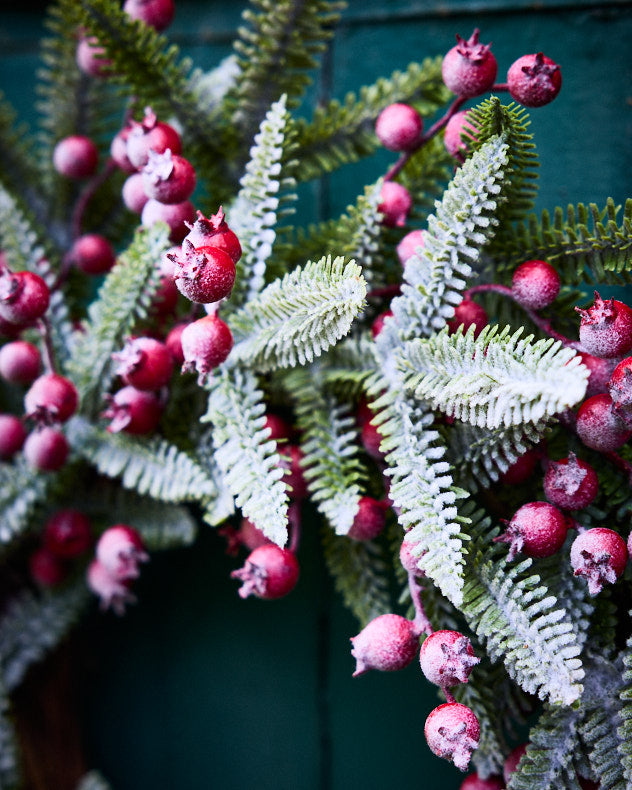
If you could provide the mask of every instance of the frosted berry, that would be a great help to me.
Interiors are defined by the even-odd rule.
[[[68,559],[78,557],[89,549],[92,543],[92,531],[90,521],[86,515],[77,510],[68,508],[57,511],[45,523],[43,535],[43,544],[50,553],[58,557]]]
[[[47,310],[50,300],[50,291],[44,280],[38,275],[28,271],[12,272],[4,268],[0,273],[0,316],[10,323],[23,325],[33,321],[41,317]]]
[[[598,490],[598,477],[592,466],[578,458],[571,452],[567,458],[550,462],[544,478],[544,492],[547,500],[557,507],[566,510],[577,510],[588,506],[596,497]]]
[[[465,137],[475,141],[478,131],[468,119],[468,110],[464,110],[454,114],[448,121],[445,128],[444,139],[444,144],[446,149],[450,155],[462,161],[467,151],[467,143],[462,139]]]
[[[603,452],[611,452],[616,450],[628,441],[632,434],[632,430],[627,429],[625,425],[617,415],[613,407],[612,399],[606,394],[597,394],[587,399],[581,404],[576,417],[576,430],[580,439],[587,447]]]
[[[601,299],[599,293],[595,290],[595,300],[593,305],[586,309],[574,308],[581,314],[581,322],[579,330],[579,336],[581,344],[588,353],[598,357],[611,358],[623,355],[632,348],[632,311],[626,304],[614,299]]]
[[[196,179],[195,171],[190,162],[181,156],[174,154],[167,148],[164,152],[160,153],[150,150],[148,154],[148,160],[142,170],[142,178],[143,188],[147,196],[165,204],[178,204],[189,198],[195,189]]]
[[[472,300],[465,298],[454,309],[454,317],[447,322],[448,332],[453,335],[462,325],[464,334],[472,326],[474,326],[474,338],[478,337],[483,328],[488,324],[488,315],[482,306]]]
[[[142,214],[143,209],[149,198],[145,191],[143,181],[143,175],[139,172],[134,172],[124,182],[121,193],[123,201],[128,210],[139,215]]]
[[[352,676],[358,676],[370,670],[389,671],[398,671],[409,665],[415,657],[419,648],[419,636],[413,622],[396,614],[384,614],[370,621],[358,635],[351,638],[352,648],[351,652],[356,661],[356,668]]]
[[[24,404],[26,415],[44,423],[63,422],[67,420],[76,412],[78,405],[78,395],[76,387],[70,380],[57,373],[44,374],[36,379],[26,393],[24,400]]]
[[[106,430],[112,433],[123,432],[135,435],[140,435],[150,433],[158,426],[163,410],[163,404],[159,397],[153,392],[142,391],[128,384],[113,395],[106,396],[107,407],[102,416],[111,420]]]
[[[127,141],[131,129],[131,125],[127,125],[117,133],[112,140],[110,147],[110,155],[115,164],[124,172],[130,174],[135,173],[137,169],[130,161],[127,155]]]
[[[485,779],[481,778],[476,772],[467,776],[462,783],[459,790],[504,790],[505,785],[501,778],[496,776],[491,776]]]
[[[389,150],[399,152],[414,150],[420,141],[423,130],[423,121],[419,113],[409,105],[401,103],[394,103],[384,108],[380,113],[376,121],[375,132],[382,145]]]
[[[605,583],[613,584],[623,572],[628,558],[626,543],[620,535],[612,530],[598,527],[584,531],[577,536],[571,545],[570,560],[576,576],[581,576],[587,580],[589,593],[594,596],[601,591]]]
[[[539,107],[551,102],[557,95],[561,89],[562,79],[560,67],[550,58],[541,53],[524,55],[513,63],[509,69],[507,76],[507,84],[510,95],[516,101],[527,107]]]
[[[95,174],[97,168],[99,155],[97,146],[90,138],[80,135],[71,135],[59,141],[53,151],[53,165],[56,171],[63,176],[70,179],[82,179],[87,178]]]
[[[608,391],[612,400],[614,412],[621,420],[627,428],[632,428],[632,357],[627,357],[618,364],[613,371],[610,379],[608,383]],[[0,370],[2,353],[0,350]]]
[[[0,375],[6,380],[14,383],[27,384],[33,381],[38,376],[41,366],[41,357],[38,348],[31,343],[21,340],[17,340],[6,344],[0,350]]]
[[[111,64],[105,53],[105,49],[98,44],[98,40],[94,37],[82,37],[79,41],[76,51],[76,61],[77,65],[81,71],[89,76],[98,77],[103,76],[106,70]]]
[[[204,247],[209,246],[218,248],[227,253],[236,264],[239,260],[242,253],[240,242],[237,236],[229,227],[225,219],[225,215],[221,206],[216,213],[207,218],[198,210],[196,220],[192,225],[188,223],[189,231],[185,239],[196,247]]]
[[[379,335],[384,327],[384,323],[386,318],[393,316],[393,310],[387,310],[377,316],[373,322],[371,326],[371,334],[374,339]]]
[[[175,11],[174,0],[125,0],[123,9],[132,19],[139,20],[152,27],[160,32],[166,29],[171,23],[173,19]]]
[[[500,477],[500,481],[506,485],[515,485],[525,482],[533,473],[541,454],[537,448],[532,448],[518,457],[514,463],[510,465]]]
[[[518,266],[513,275],[511,288],[514,299],[525,308],[532,310],[539,310],[551,304],[558,296],[561,282],[558,274],[552,266],[543,260],[529,260]]]
[[[243,583],[237,593],[243,598],[253,595],[259,598],[269,600],[283,597],[293,590],[299,578],[299,564],[293,552],[288,549],[284,549],[272,543],[260,546],[253,550],[246,560],[243,567],[232,572],[230,577],[238,579]]]
[[[587,384],[586,396],[589,397],[598,394],[607,392],[609,380],[617,364],[616,359],[603,359],[583,352],[579,354],[583,365],[589,369],[589,376]]]
[[[206,304],[216,302],[230,294],[235,280],[235,264],[227,253],[215,247],[203,247],[195,248],[189,241],[185,240],[180,254],[168,256],[176,266],[175,273],[175,282],[181,293],[193,302]]]
[[[111,355],[116,362],[115,373],[120,376],[125,384],[133,386],[141,390],[156,390],[161,388],[169,381],[173,368],[173,358],[168,348],[164,343],[149,337],[136,337],[128,340],[122,351]]]
[[[399,558],[403,568],[409,573],[411,573],[415,576],[420,577],[426,576],[423,570],[419,569],[418,564],[420,559],[424,552],[418,553],[415,551],[413,546],[408,540],[404,539],[401,544],[399,554]]]
[[[109,572],[98,560],[94,560],[88,567],[86,580],[90,590],[100,598],[101,609],[105,610],[110,608],[119,616],[124,614],[125,606],[129,603],[134,603],[136,599],[129,590],[129,581],[116,579]]]
[[[287,441],[291,438],[292,432],[291,428],[286,421],[277,415],[272,413],[267,413],[265,419],[265,426],[269,431],[269,439],[276,441]]]
[[[154,317],[160,320],[172,315],[175,312],[180,295],[174,281],[174,267],[172,262],[163,256],[160,266],[160,284],[154,295],[149,313]]]
[[[461,683],[467,683],[473,667],[481,661],[475,655],[469,638],[456,631],[450,630],[438,630],[429,635],[422,644],[420,652],[420,665],[423,673],[427,680],[443,688],[448,688]]]
[[[106,273],[111,270],[116,261],[115,253],[109,241],[101,234],[89,233],[81,236],[75,240],[68,252],[68,257],[75,267],[86,274],[95,275]]]
[[[151,108],[147,106],[142,122],[132,121],[130,131],[127,140],[127,155],[131,163],[138,169],[143,168],[149,160],[150,149],[159,154],[170,148],[171,154],[181,154],[181,141],[178,132],[169,124],[159,121]]]
[[[565,540],[569,524],[563,513],[555,507],[547,502],[535,501],[526,504],[519,508],[508,523],[505,533],[495,538],[495,542],[506,542],[510,544],[508,559],[512,560],[519,551],[532,558],[543,558],[555,554],[562,546]]]
[[[33,581],[42,588],[49,588],[58,586],[68,576],[68,569],[63,560],[58,556],[53,554],[45,547],[39,547],[30,556],[28,562],[30,575]]]
[[[358,510],[355,516],[351,527],[347,533],[348,538],[358,541],[365,541],[372,540],[378,536],[383,530],[385,523],[385,512],[386,504],[371,497],[365,496],[360,498],[359,503]]]
[[[479,42],[479,28],[473,31],[472,37],[466,40],[457,35],[457,44],[444,56],[442,64],[442,75],[445,85],[454,93],[463,97],[471,97],[480,95],[491,88],[496,78],[497,72],[497,62],[490,50],[490,45],[484,45]]]
[[[197,372],[199,379],[203,379],[208,373],[226,360],[233,346],[233,338],[229,327],[215,314],[210,314],[187,325],[181,333],[181,342],[184,361],[182,372]]]
[[[24,444],[24,455],[30,466],[41,471],[56,471],[64,465],[68,457],[69,447],[66,437],[62,432],[49,426],[43,426],[29,434]]]
[[[0,413],[0,460],[8,460],[17,452],[21,449],[24,444],[26,437],[26,431],[22,422],[19,418],[14,415]]]
[[[426,720],[424,731],[428,746],[434,754],[442,758],[451,760],[456,767],[463,771],[467,769],[473,751],[478,747],[480,735],[480,726],[477,718],[471,709],[457,702],[440,705],[429,714]]]
[[[171,354],[175,364],[181,367],[184,362],[184,355],[182,347],[182,334],[184,330],[188,325],[187,323],[181,323],[174,326],[169,332],[165,340],[165,343]]]
[[[423,249],[425,245],[425,241],[424,237],[425,231],[417,229],[406,234],[398,244],[396,249],[399,260],[403,267],[406,263],[413,255],[417,254],[419,248]]]
[[[503,772],[504,779],[507,784],[510,780],[511,776],[515,771],[519,762],[526,750],[528,744],[521,744],[513,749],[504,761]]]
[[[361,433],[361,442],[367,454],[376,460],[384,460],[385,454],[380,448],[381,443],[383,438],[377,426],[372,421],[368,421],[363,425]]]
[[[127,580],[136,578],[140,575],[139,564],[149,560],[141,536],[134,528],[124,524],[116,524],[103,532],[98,541],[96,548],[96,559],[108,572],[112,577],[118,580]]]
[[[308,492],[307,485],[303,472],[302,465],[302,460],[305,455],[298,445],[287,444],[278,447],[278,451],[280,458],[282,467],[286,470],[282,479],[288,487],[288,495],[292,501],[299,501],[305,498]]]
[[[377,209],[383,214],[383,224],[389,227],[397,227],[404,226],[409,212],[412,206],[412,199],[410,193],[405,187],[398,183],[393,181],[385,181],[380,192],[380,202]]]

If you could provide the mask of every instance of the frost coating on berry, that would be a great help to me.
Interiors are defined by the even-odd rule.
[[[570,557],[571,564],[574,570],[574,575],[586,578],[590,595],[596,595],[601,591],[605,583],[613,584],[623,572],[628,558],[626,543],[620,535],[612,530],[604,528],[594,528],[585,531],[576,537],[571,546]]]
[[[590,397],[597,394],[606,393],[611,376],[617,363],[615,359],[604,359],[585,353],[580,353],[581,360],[582,364],[586,366],[589,371],[589,376],[587,384],[586,396]]]
[[[196,181],[195,170],[188,160],[178,155],[173,155],[168,147],[163,153],[157,153],[151,149],[148,153],[148,161],[142,171],[143,187],[147,196],[165,204],[175,204],[180,203],[189,198],[195,189]]]
[[[497,62],[490,50],[491,44],[484,45],[479,42],[479,30],[478,27],[467,41],[457,34],[457,45],[450,50],[444,57],[442,64],[442,75],[445,85],[454,93],[463,97],[471,97],[479,95],[492,87],[497,75]]]
[[[481,661],[475,655],[469,638],[458,632],[450,630],[438,630],[427,637],[421,646],[420,655],[420,665],[423,673],[429,681],[445,689],[461,683],[467,683],[473,667]]]
[[[76,412],[78,405],[78,394],[75,386],[70,380],[58,374],[44,374],[35,380],[25,395],[24,404],[26,415],[42,423],[63,422],[67,420]]]
[[[123,432],[135,435],[150,433],[156,428],[162,415],[163,405],[159,397],[154,392],[144,391],[129,385],[119,390],[113,395],[106,395],[107,407],[101,415],[111,421],[107,428],[107,432],[114,433]]]
[[[400,152],[413,150],[419,142],[423,131],[423,120],[417,111],[409,105],[402,103],[395,103],[383,108],[376,121],[375,131],[378,138],[384,147],[392,151]]]
[[[230,577],[238,579],[244,583],[237,592],[242,599],[251,595],[267,600],[277,599],[286,595],[295,587],[299,576],[299,565],[294,553],[288,549],[283,549],[272,542],[258,547],[251,552],[243,567],[232,572]]]
[[[557,95],[561,89],[562,79],[560,67],[550,58],[541,53],[524,55],[512,64],[507,75],[507,81],[508,89],[512,98],[527,107],[539,107],[551,102]]]
[[[148,561],[149,557],[145,551],[141,535],[133,528],[124,524],[117,524],[105,530],[99,539],[96,548],[96,559],[115,580],[128,580],[139,577],[139,564]]]
[[[164,204],[154,199],[148,199],[142,210],[141,217],[141,224],[145,227],[150,227],[159,222],[164,222],[170,227],[170,233],[169,238],[171,242],[178,243],[182,241],[187,233],[187,227],[185,222],[192,221],[195,215],[195,210],[193,205],[190,201],[186,200],[180,203],[172,204]]]
[[[112,358],[117,362],[115,371],[127,385],[131,385],[141,390],[157,390],[164,386],[170,379],[173,367],[173,359],[169,350],[164,343],[149,337],[136,337],[128,340],[122,351],[112,354]]]
[[[16,324],[26,324],[39,318],[45,313],[48,308],[50,300],[50,291],[44,280],[40,276],[29,271],[22,271],[14,273],[5,268],[0,271],[0,316],[11,323]]]
[[[575,454],[570,452],[568,458],[550,462],[544,478],[544,492],[547,499],[556,507],[567,510],[577,510],[588,506],[596,497],[598,490],[598,478],[594,469],[587,463],[577,458]]]
[[[477,718],[471,709],[459,703],[447,703],[437,707],[431,712],[426,720],[424,731],[428,746],[434,754],[445,759],[451,760],[456,767],[463,771],[467,769],[472,753],[478,746],[480,735],[480,726]]]
[[[132,212],[140,215],[149,198],[144,189],[143,182],[143,177],[142,173],[134,172],[125,181],[122,188],[122,198],[126,207]]]
[[[351,638],[352,647],[351,654],[356,660],[356,668],[352,677],[356,677],[370,670],[389,671],[398,671],[409,665],[416,655],[419,648],[419,636],[413,622],[396,614],[384,614],[370,621],[358,635]]]
[[[500,480],[503,484],[512,485],[523,483],[533,474],[536,465],[540,457],[540,451],[536,448],[532,448],[518,457],[514,463],[509,466],[505,472],[501,475]]]
[[[500,777],[492,776],[485,779],[481,778],[476,772],[467,776],[462,783],[459,790],[504,790],[505,785]]]
[[[424,231],[417,229],[410,232],[403,237],[397,246],[396,250],[400,263],[404,266],[413,255],[417,254],[418,248],[423,249],[425,245]]]
[[[48,426],[44,426],[30,433],[24,444],[24,455],[27,461],[32,467],[41,471],[55,471],[61,468],[66,462],[69,451],[68,442],[64,434],[60,431]]]
[[[199,381],[203,382],[208,374],[226,360],[233,346],[233,337],[228,325],[213,313],[189,324],[183,329],[180,337],[184,362],[181,372],[197,372]]]
[[[377,209],[383,214],[383,224],[389,227],[399,227],[404,226],[409,212],[412,206],[412,199],[410,194],[406,188],[397,182],[391,181],[386,181],[383,185],[380,194],[380,202]]]
[[[371,497],[365,496],[360,498],[358,510],[354,519],[351,527],[347,533],[347,537],[357,541],[365,541],[372,540],[378,536],[383,530],[385,523],[385,504]]]
[[[150,149],[159,154],[170,148],[171,154],[181,154],[181,142],[179,134],[172,126],[158,120],[151,107],[146,107],[144,117],[141,122],[131,121],[131,128],[127,140],[127,156],[134,167],[138,169],[143,168],[148,162]]]
[[[574,308],[581,316],[581,322],[579,332],[580,342],[587,352],[597,357],[608,358],[617,357],[632,349],[632,311],[626,304],[614,299],[601,299],[599,293],[595,290],[595,300],[593,305],[586,309]]]
[[[100,606],[102,610],[111,609],[119,616],[124,614],[126,604],[135,603],[136,599],[129,590],[128,581],[116,579],[109,572],[98,560],[94,560],[89,566],[86,579],[89,589],[100,598]]]
[[[475,141],[478,131],[467,118],[468,114],[468,110],[464,110],[454,114],[449,120],[445,127],[444,140],[444,144],[446,149],[450,155],[462,161],[467,151],[467,145],[462,138],[465,137]]]
[[[201,211],[197,211],[197,218],[193,224],[185,223],[189,228],[189,232],[184,239],[189,242],[195,247],[216,247],[227,253],[235,264],[239,261],[242,251],[238,237],[229,227],[225,219],[224,211],[220,205],[217,214],[212,214],[210,218],[205,217]]]
[[[152,27],[159,32],[165,30],[171,23],[174,17],[175,9],[173,0],[125,0],[123,9],[132,19],[139,20]]]
[[[167,255],[176,266],[175,275],[175,282],[179,291],[190,300],[197,303],[207,304],[216,302],[230,295],[234,284],[236,271],[234,262],[227,253],[218,248],[210,246],[195,248],[189,241],[183,240],[181,254]]]
[[[447,322],[449,334],[454,334],[462,325],[464,334],[471,326],[475,326],[474,335],[475,339],[488,323],[488,316],[484,308],[477,303],[467,298],[459,303],[454,309],[454,317]]]
[[[116,261],[116,256],[111,244],[105,237],[99,234],[89,233],[81,236],[75,240],[68,253],[69,258],[77,269],[87,274],[94,275],[102,274],[111,270]]]
[[[90,177],[96,172],[98,161],[98,149],[96,145],[90,138],[80,135],[71,135],[59,141],[53,151],[53,165],[56,171],[63,176],[70,179],[81,179]]]
[[[126,125],[113,137],[110,147],[110,156],[119,169],[126,173],[131,174],[136,172],[136,168],[130,161],[127,155],[127,140],[131,129],[131,125]]]
[[[585,400],[581,405],[577,413],[576,422],[576,431],[584,445],[601,452],[610,452],[616,450],[628,441],[632,434],[632,430],[627,429],[625,425],[617,415],[613,407],[612,399],[606,394],[597,394]]]
[[[41,366],[41,356],[37,347],[27,341],[18,340],[5,344],[0,350],[0,375],[6,380],[14,383],[25,384],[31,383],[38,376]]]
[[[632,357],[627,357],[618,364],[615,368],[608,383],[608,391],[612,400],[614,411],[627,428],[632,428]],[[0,350],[0,364],[2,353]]]
[[[399,558],[403,568],[409,573],[411,573],[417,577],[424,577],[426,573],[417,566],[421,557],[425,552],[423,551],[417,551],[414,545],[409,541],[404,539],[400,547]]]
[[[92,531],[90,521],[86,515],[74,509],[67,508],[55,512],[45,523],[43,535],[43,545],[55,556],[68,559],[77,557],[86,552],[92,543]]]
[[[15,415],[0,413],[0,460],[7,460],[20,450],[24,444],[26,437],[26,430],[21,420]]]
[[[558,296],[561,282],[558,274],[552,266],[545,261],[539,260],[529,260],[518,266],[513,275],[512,282],[512,295],[519,304],[528,309],[539,310],[551,304]]]
[[[519,508],[507,525],[506,532],[493,539],[497,542],[506,542],[510,544],[508,555],[508,560],[513,560],[519,551],[533,558],[543,558],[555,554],[562,546],[565,540],[568,528],[568,521],[562,512],[548,502],[536,501],[525,504]]]

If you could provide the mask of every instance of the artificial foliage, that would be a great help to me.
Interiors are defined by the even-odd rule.
[[[594,597],[568,562],[572,528],[559,554],[509,559],[501,535],[513,513],[526,502],[543,500],[542,473],[508,486],[505,476],[525,454],[538,453],[538,463],[576,451],[599,471],[599,496],[574,518],[573,527],[608,527],[627,539],[632,508],[630,445],[605,454],[580,444],[571,416],[586,396],[589,370],[578,353],[576,304],[587,305],[595,287],[627,284],[632,266],[632,204],[572,205],[534,215],[538,160],[527,109],[506,98],[505,85],[472,102],[461,154],[455,159],[443,147],[443,125],[381,178],[365,186],[344,213],[318,224],[292,225],[301,185],[377,152],[376,117],[394,102],[411,104],[425,119],[441,114],[454,98],[443,82],[437,54],[304,115],[301,102],[342,11],[343,3],[251,0],[231,56],[206,73],[194,66],[164,34],[129,16],[116,0],[53,0],[47,13],[36,132],[25,131],[6,102],[0,108],[0,248],[9,271],[38,273],[52,290],[44,321],[23,330],[23,338],[44,346],[47,361],[75,384],[80,407],[62,428],[70,447],[69,460],[56,471],[35,471],[19,452],[0,463],[0,539],[5,576],[0,613],[0,788],[20,788],[22,768],[12,721],[12,692],[94,605],[85,577],[90,555],[76,561],[63,580],[38,585],[30,564],[48,517],[61,507],[86,511],[98,538],[112,523],[131,524],[149,552],[193,544],[199,530],[219,527],[233,539],[244,517],[277,546],[298,548],[301,501],[288,476],[287,444],[297,445],[307,496],[318,515],[323,558],[336,588],[362,628],[379,615],[396,612],[418,623],[422,607],[432,628],[464,631],[481,661],[452,696],[475,712],[482,732],[470,764],[482,778],[502,774],[504,760],[520,739],[529,745],[506,786],[512,790],[576,789],[589,779],[605,790],[622,790],[632,782],[632,669],[629,609],[630,571]],[[72,133],[91,136],[106,161],[111,140],[127,119],[140,120],[146,105],[181,131],[184,156],[195,166],[198,186],[192,202],[206,217],[222,208],[243,249],[232,293],[218,308],[235,341],[227,359],[212,372],[173,374],[157,428],[142,434],[111,431],[103,413],[120,384],[114,360],[129,337],[153,333],[159,336],[204,312],[182,299],[166,318],[155,313],[165,253],[172,245],[166,223],[146,226],[120,203],[123,176],[110,161],[87,185],[70,182],[51,165],[54,145]],[[560,274],[561,295],[542,312],[522,307],[508,295],[515,267],[530,259],[545,259]],[[71,266],[67,250],[79,234],[88,231],[105,235],[116,249],[116,265],[94,280]],[[414,204],[405,223],[385,223],[381,190],[393,179],[407,188]],[[366,496],[382,503],[386,527],[368,540],[353,535],[356,518]],[[98,76],[83,73],[74,60],[80,30],[110,62]],[[485,328],[455,326],[454,311],[468,295],[480,299],[490,318]],[[423,228],[424,240],[401,266],[395,250],[406,232]],[[3,412],[21,414],[21,385],[2,381]],[[107,781],[95,770],[81,779],[77,790],[107,790]],[[404,535],[417,565],[411,577],[400,565],[399,551]],[[272,413],[286,422],[288,435],[275,437],[267,419]],[[372,426],[378,444],[366,442],[365,426]],[[389,309],[378,332],[373,321]]]

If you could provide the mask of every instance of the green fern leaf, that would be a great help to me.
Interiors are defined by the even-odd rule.
[[[37,504],[45,498],[56,476],[49,473],[36,475],[23,459],[18,459],[12,464],[0,463],[0,544],[8,544],[25,531]]]
[[[632,783],[632,636],[626,641],[626,649],[622,657],[624,667],[623,680],[625,684],[620,692],[621,708],[619,713],[622,723],[617,732],[620,741],[617,747],[624,770],[624,775],[628,783]]]

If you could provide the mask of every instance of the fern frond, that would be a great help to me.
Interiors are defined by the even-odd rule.
[[[83,776],[76,788],[76,790],[112,790],[112,787],[98,771],[90,771],[89,773]]]
[[[233,53],[221,60],[216,67],[208,71],[204,71],[195,68],[191,74],[189,82],[191,90],[199,107],[206,107],[209,114],[213,115],[228,91],[234,88],[240,69],[237,57]]]
[[[346,263],[342,257],[326,257],[315,263],[309,262],[270,284],[255,298],[229,317],[229,324],[235,340],[235,345],[231,353],[231,363],[245,362],[261,372],[280,367],[290,367],[311,361],[347,334],[353,320],[363,309],[366,285],[359,268],[353,261]]]
[[[626,649],[621,657],[624,668],[623,677],[624,685],[619,695],[621,706],[619,713],[622,723],[617,732],[620,741],[617,747],[624,770],[624,775],[628,783],[632,783],[632,636],[626,641]]]
[[[197,455],[215,483],[217,490],[217,496],[206,502],[204,506],[203,520],[211,526],[217,526],[235,514],[236,510],[234,498],[227,483],[226,475],[217,463],[214,452],[212,433],[212,428],[208,428],[200,433],[197,448]]]
[[[19,777],[19,763],[17,739],[11,718],[10,703],[4,686],[4,682],[0,682],[0,787],[7,790],[16,790],[20,784]]]
[[[16,113],[0,90],[0,171],[3,185],[15,195],[19,195],[21,206],[29,206],[41,217],[44,203],[39,186],[40,176],[36,164],[36,154],[34,143],[29,134],[26,126],[22,124],[16,126]]]
[[[430,338],[421,338],[410,341],[401,349],[398,360],[405,388],[417,398],[427,400],[432,407],[458,419],[488,429],[539,422],[572,407],[585,396],[588,371],[575,351],[550,338],[534,342],[531,335],[521,339],[522,327],[512,334],[509,326],[500,331],[497,325],[487,325],[476,339],[473,326],[466,334],[460,332],[450,335],[447,329]]]
[[[12,464],[6,463],[0,463],[0,544],[8,544],[25,531],[28,526],[29,520],[38,502],[45,498],[55,479],[55,475],[47,474],[34,474],[33,469],[27,465],[23,459],[17,459]]]
[[[216,373],[211,381],[208,410],[202,421],[211,423],[216,462],[225,477],[225,482],[245,516],[253,522],[269,539],[282,546],[287,542],[288,498],[283,478],[284,472],[275,442],[269,439],[269,432],[265,427],[265,405],[262,392],[253,373],[234,368]]]

